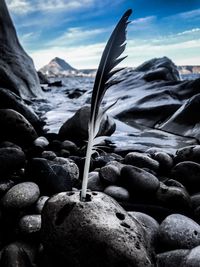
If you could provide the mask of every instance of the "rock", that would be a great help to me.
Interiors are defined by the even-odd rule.
[[[1,201],[4,208],[9,209],[20,209],[25,208],[32,205],[32,204],[36,202],[39,197],[40,193],[39,187],[34,183],[32,182],[23,182],[25,183],[20,183],[12,187],[4,196]]]
[[[162,205],[166,206],[178,211],[187,211],[189,210],[191,206],[191,202],[190,197],[186,190],[185,190],[182,188],[175,186],[167,186],[161,182],[160,185],[160,186],[156,193],[156,197],[157,199],[161,204]]]
[[[200,246],[198,246],[192,249],[191,250],[187,256],[186,255],[185,261],[183,266],[186,267],[199,267],[200,263]]]
[[[40,84],[48,84],[49,82],[48,78],[40,71],[37,72],[39,78]]]
[[[143,230],[137,221],[129,217],[127,213],[111,198],[102,193],[98,192],[91,193],[91,199],[85,202],[81,202],[79,192],[69,192],[56,195],[49,199],[42,212],[42,227],[41,231],[42,237],[42,242],[49,255],[55,254],[57,266],[62,263],[60,266],[84,266],[91,267],[102,266],[106,267],[121,266],[125,267],[132,266],[152,266],[152,262],[147,250],[145,240],[143,234]]]
[[[128,212],[128,214],[133,218],[137,220],[138,220],[145,230],[146,238],[146,239],[149,243],[149,247],[151,247],[153,251],[154,250],[156,246],[157,237],[159,228],[159,225],[157,221],[152,217],[144,213],[138,212],[131,211],[133,212]]]
[[[97,168],[101,168],[108,164],[109,163],[115,160],[115,158],[110,154],[105,154],[107,155],[102,155],[95,158],[92,162],[93,167],[94,169]]]
[[[169,119],[160,125],[159,124],[159,129],[173,133],[178,134],[182,133],[181,134],[182,136],[195,137],[198,141],[200,137],[199,130],[199,118],[198,114],[200,110],[199,111],[200,98],[200,94],[195,94],[195,95],[188,99]],[[200,78],[198,82],[200,85]]]
[[[35,266],[36,256],[36,249],[34,245],[32,244],[26,243],[21,241],[17,241],[17,242],[12,243],[7,246],[3,248],[2,255],[0,261],[0,263],[1,267],[22,267]]]
[[[0,49],[1,53],[0,64],[0,74],[1,86],[5,88],[10,88],[14,92],[24,98],[37,97],[42,95],[42,91],[40,87],[38,75],[37,74],[32,60],[26,53],[20,44],[12,21],[7,8],[6,4],[4,0],[2,0],[0,4],[0,23],[1,27],[0,32]]]
[[[66,140],[62,142],[61,148],[67,150],[71,153],[75,153],[78,149],[78,148],[74,142],[67,140]]]
[[[41,215],[26,215],[21,218],[20,217],[19,224],[19,231],[23,234],[27,235],[34,234],[39,232],[41,228]]]
[[[153,175],[146,171],[139,168],[132,166],[128,165],[124,167],[123,167],[121,171],[121,183],[131,194],[135,195],[140,195],[144,192],[144,197],[155,194],[157,190],[159,187],[159,180]]]
[[[69,176],[72,183],[72,186],[76,186],[79,181],[79,169],[75,162],[74,161],[69,159],[60,157],[57,157],[52,161],[58,164],[61,164],[64,169],[65,169],[68,174],[68,178]]]
[[[139,72],[143,71],[147,71],[147,73],[145,76],[152,73],[153,72],[154,79],[150,79],[153,80],[163,80],[174,81],[178,81],[180,80],[180,76],[177,68],[173,62],[169,59],[166,57],[162,57],[164,58],[155,58],[151,60],[145,62],[135,69]],[[155,71],[158,71],[159,75],[160,76],[155,77]],[[162,75],[160,74],[161,70],[163,74]],[[158,78],[158,77],[162,77],[162,78]],[[166,78],[163,78],[164,76]]]
[[[168,154],[164,152],[157,152],[151,157],[159,163],[159,171],[162,173],[167,173],[165,172],[169,173],[173,166],[173,161],[172,157]]]
[[[177,150],[175,159],[176,163],[182,162],[185,161],[193,161],[199,163],[200,163],[200,145],[190,145],[192,146],[187,146],[179,149]]]
[[[58,87],[62,87],[63,85],[62,84],[62,80],[57,80],[59,81],[50,82],[49,81],[48,86],[52,87],[50,86]]]
[[[127,154],[124,160],[125,165],[126,164],[136,166],[134,167],[144,168],[153,169],[151,170],[157,171],[159,169],[159,165],[158,161],[157,161],[142,153],[136,152],[131,152]]]
[[[39,134],[43,133],[42,132],[42,127],[44,124],[30,107],[29,107],[23,102],[21,98],[8,89],[0,88],[0,109],[12,109],[16,111],[25,117],[34,128],[37,132]]]
[[[8,141],[13,142],[23,147],[31,143],[37,138],[37,134],[32,125],[19,113],[11,109],[0,109],[0,123],[1,127],[0,136],[0,141]]]
[[[119,170],[116,166],[109,164],[109,165],[102,167],[99,172],[99,176],[103,183],[107,185],[109,185],[116,184],[118,181],[120,177],[120,168]]]
[[[18,170],[23,167],[24,167],[25,163],[25,155],[23,151],[15,148],[0,148],[0,180],[11,175],[14,172]]]
[[[34,140],[34,144],[35,146],[39,146],[43,148],[47,147],[49,145],[49,141],[45,138],[47,137],[42,136],[38,137],[38,138]]]
[[[105,187],[102,183],[101,178],[100,180],[99,173],[97,172],[90,172],[89,175],[88,180],[88,184],[87,188],[93,191],[103,191]]]
[[[53,160],[58,156],[52,151],[43,151],[41,155],[43,159],[44,158],[48,160]]]
[[[104,190],[104,193],[110,196],[115,199],[115,200],[124,202],[129,201],[130,197],[130,195],[127,189],[125,189],[125,188],[113,185],[109,185],[111,186],[107,186]]]
[[[39,214],[41,214],[42,210],[44,206],[44,205],[49,198],[50,197],[45,196],[41,196],[38,200],[36,204],[36,212]]]
[[[165,252],[163,253],[157,254],[156,259],[156,266],[159,267],[178,267],[176,266],[187,267],[184,265],[184,261],[187,255],[189,254],[190,250],[188,249],[177,249],[179,250],[174,250]]]
[[[171,176],[175,179],[182,183],[185,186],[189,193],[195,193],[199,192],[200,186],[200,164],[193,162],[189,161],[185,161],[177,164],[172,170]]]
[[[39,186],[42,193],[43,194],[48,196],[59,192],[71,190],[72,188],[72,183],[70,173],[70,171],[67,171],[64,167],[59,164],[53,163],[45,159],[41,158],[35,158],[31,160],[28,163],[26,170],[26,175],[27,179],[31,179],[36,182]]]
[[[88,136],[88,124],[90,113],[90,107],[88,106],[84,106],[76,112],[74,116],[67,120],[62,126],[59,131],[59,135],[62,140],[64,140],[68,139],[72,141],[76,141],[87,140]],[[109,117],[110,116],[106,116],[102,121],[100,125],[100,129],[98,135],[98,136],[102,135],[104,136],[111,135],[115,130],[116,126],[114,120]]]
[[[177,214],[173,214],[169,216],[161,223],[159,231],[159,240],[161,244],[161,246],[167,249],[167,250],[180,249],[190,249],[195,247],[196,246],[200,245],[200,225],[191,219],[183,215]]]

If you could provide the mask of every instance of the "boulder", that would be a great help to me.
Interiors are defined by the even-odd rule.
[[[90,114],[90,107],[88,106],[84,106],[77,111],[74,116],[67,120],[61,127],[59,131],[59,135],[62,140],[66,140],[67,139],[71,140],[75,142],[76,141],[87,140],[88,136],[88,125]],[[100,125],[100,129],[98,135],[107,136],[111,135],[115,130],[116,126],[114,121],[110,117],[106,115],[103,119]]]
[[[38,134],[42,133],[42,127],[44,124],[44,122],[42,122],[32,109],[25,104],[22,99],[10,90],[8,89],[0,88],[0,109],[12,109],[18,112],[22,115],[31,123]]]
[[[11,109],[0,109],[0,123],[1,127],[0,136],[0,141],[8,141],[13,142],[24,147],[25,146],[29,145],[37,138],[37,134],[35,130],[31,124],[27,121],[25,117],[16,111]]]
[[[80,192],[66,192],[55,195],[48,200],[42,211],[42,229],[41,227],[42,242],[49,257],[56,257],[56,266],[67,266],[108,267],[121,266],[125,267],[132,266],[139,267],[148,266],[152,266],[152,261],[151,257],[148,253],[148,249],[146,246],[146,241],[144,237],[144,231],[138,221],[130,217],[123,208],[122,208],[111,198],[100,192],[92,192],[85,203],[80,201]]]
[[[5,0],[0,1],[0,26],[1,24],[0,33],[0,49],[1,53],[0,64],[0,75],[1,87],[8,88],[10,89],[18,95],[24,98],[37,97],[42,95],[42,91],[39,83],[39,79],[32,60],[26,53],[20,44],[11,18],[8,11]]]

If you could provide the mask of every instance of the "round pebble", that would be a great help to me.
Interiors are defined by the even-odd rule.
[[[105,193],[110,196],[117,200],[118,201],[128,201],[130,199],[130,195],[127,189],[126,189],[122,187],[111,185],[107,187],[106,187],[104,191],[104,193]]]
[[[146,168],[151,169],[155,171],[157,171],[159,168],[159,162],[151,158],[147,155],[143,153],[135,152],[131,152],[127,154],[124,160],[125,165],[126,164],[135,166],[141,168]]]
[[[183,215],[179,214],[173,214],[171,215],[170,215],[161,223],[159,231],[159,240],[162,246],[166,248],[167,250],[180,249],[190,249],[195,247],[196,246],[200,245],[200,225],[191,219]]]
[[[38,185],[32,182],[23,182],[25,183],[20,183],[14,186],[6,193],[2,199],[2,204],[4,208],[16,208],[18,209],[25,208],[31,205],[36,202],[39,197],[40,193],[40,191]]]
[[[121,177],[120,181],[123,186],[130,192],[134,194],[139,194],[144,193],[145,195],[154,194],[157,190],[159,187],[159,181],[156,176],[140,168],[128,165],[128,166],[123,167],[121,171]]]

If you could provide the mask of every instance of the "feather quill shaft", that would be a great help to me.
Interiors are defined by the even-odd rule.
[[[91,157],[93,149],[95,142],[95,138],[99,130],[100,124],[101,121],[105,112],[99,112],[100,105],[107,89],[112,85],[117,82],[110,80],[114,74],[118,72],[118,70],[113,70],[125,57],[120,58],[121,54],[124,52],[126,44],[125,45],[126,37],[126,28],[128,24],[128,20],[133,10],[129,9],[124,14],[118,23],[111,35],[107,43],[102,55],[95,79],[94,85],[92,93],[91,106],[91,111],[89,123],[89,128],[87,149],[84,169],[83,176],[81,195],[81,201],[86,201],[86,196],[88,177]]]

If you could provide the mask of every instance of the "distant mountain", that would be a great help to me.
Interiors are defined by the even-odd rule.
[[[96,71],[93,69],[86,69],[78,70],[74,68],[64,60],[60,58],[56,57],[53,59],[46,65],[39,70],[41,73],[48,77],[56,77],[75,76],[92,76],[94,75]]]
[[[200,65],[185,65],[183,66],[178,66],[178,71],[179,69],[180,74],[200,74]]]

